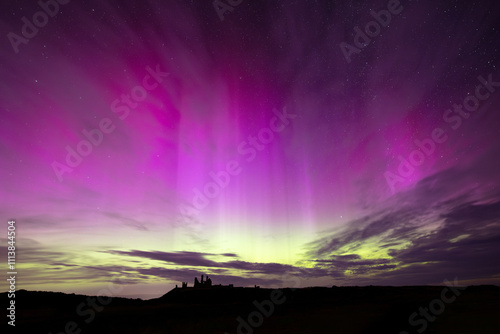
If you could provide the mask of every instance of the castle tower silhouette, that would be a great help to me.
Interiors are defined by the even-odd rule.
[[[194,279],[194,288],[205,288],[220,287],[224,287],[231,288],[235,286],[233,284],[225,285],[217,284],[219,285],[213,285],[212,282],[211,278],[209,278],[207,274],[206,278],[206,280],[204,275],[201,275],[201,282],[196,276]],[[182,282],[182,289],[188,288],[188,283],[186,282]],[[177,284],[175,288],[178,288]]]

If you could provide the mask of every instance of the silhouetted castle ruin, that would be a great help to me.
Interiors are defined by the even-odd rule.
[[[204,275],[201,275],[201,280],[200,282],[196,276],[194,279],[194,284],[193,288],[233,288],[234,286],[233,284],[225,285],[217,284],[219,285],[214,285],[212,284],[212,280],[207,276],[205,281],[204,279]],[[182,289],[190,288],[192,287],[188,287],[188,283],[186,282],[182,282]],[[175,288],[178,288],[177,284]]]

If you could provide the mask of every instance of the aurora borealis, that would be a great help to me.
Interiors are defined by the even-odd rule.
[[[6,246],[7,220],[16,220],[18,255],[18,288],[92,294],[118,278],[123,288],[119,295],[156,298],[182,282],[207,273],[215,283],[254,286],[405,285],[440,284],[446,279],[468,284],[500,284],[500,78],[498,48],[500,41],[500,4],[494,1],[399,1],[345,1],[223,1],[230,9],[221,17],[211,1],[45,1],[2,4],[0,26],[3,37],[0,52],[0,189],[1,245]],[[377,21],[373,13],[399,8],[385,27],[381,22],[378,34],[364,28]],[[356,48],[347,61],[342,42]],[[0,259],[6,264],[6,251]]]

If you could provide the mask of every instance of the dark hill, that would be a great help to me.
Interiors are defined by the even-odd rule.
[[[444,309],[438,309],[445,287],[439,286],[395,287],[370,287],[347,287],[288,289],[279,290],[252,288],[201,288],[173,289],[160,298],[149,300],[114,298],[106,305],[100,305],[95,297],[51,292],[20,291],[16,292],[16,331],[4,321],[1,326],[1,333],[93,333],[246,333],[399,333],[404,331],[415,333],[425,325],[425,333],[470,333],[478,334],[497,333],[500,325],[500,286],[472,286],[460,291],[456,299],[450,290],[443,294],[449,303],[442,302]],[[439,311],[437,316],[430,314],[432,322],[418,314],[420,307]],[[7,293],[0,293],[1,305],[8,305]],[[416,312],[413,325],[409,324],[409,317]],[[89,297],[95,307],[90,306]]]

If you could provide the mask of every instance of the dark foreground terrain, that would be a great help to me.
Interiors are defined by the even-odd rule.
[[[50,333],[54,334],[107,333],[207,333],[302,333],[338,333],[342,334],[355,333],[451,333],[455,334],[464,333],[473,334],[500,333],[500,286],[473,286],[465,288],[453,289],[441,286],[397,287],[370,287],[349,287],[286,289],[279,290],[250,288],[175,289],[160,298],[152,300],[113,298],[109,300],[79,295],[48,292],[36,292],[21,290],[16,293],[16,328],[7,325],[8,318],[4,315],[0,329],[0,333]],[[6,293],[0,293],[0,300],[4,313],[9,301]]]

